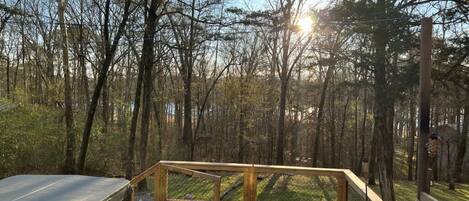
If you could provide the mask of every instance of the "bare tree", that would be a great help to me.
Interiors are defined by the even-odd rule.
[[[117,33],[114,36],[112,42],[110,39],[109,27],[110,17],[110,13],[111,1],[107,0],[105,4],[104,13],[103,41],[104,53],[103,61],[102,59],[98,78],[88,110],[83,133],[82,141],[78,163],[78,172],[83,174],[85,166],[86,154],[88,147],[91,130],[98,102],[102,89],[107,78],[109,68],[113,59],[119,43],[119,41],[123,34],[129,16],[131,12],[130,8],[131,0],[126,0],[123,11],[122,19],[118,27]]]
[[[75,135],[73,131],[74,130],[73,121],[72,94],[72,90],[70,84],[69,56],[68,51],[68,36],[65,18],[64,14],[67,6],[67,0],[58,0],[58,10],[62,39],[61,45],[62,49],[62,56],[64,79],[64,92],[65,114],[66,128],[67,138],[65,166],[65,172],[70,174],[74,174],[74,168],[75,160],[74,156],[75,148],[74,150],[75,142]]]

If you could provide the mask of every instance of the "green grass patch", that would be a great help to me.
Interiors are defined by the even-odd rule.
[[[456,184],[456,190],[452,191],[448,189],[448,183],[442,182],[437,183],[433,183],[431,187],[431,195],[440,201],[469,201],[469,184]],[[396,200],[401,201],[415,201],[417,192],[417,186],[415,182],[405,181],[396,181],[395,186]]]
[[[286,201],[287,200],[318,200],[323,201],[336,200],[335,180],[328,177],[313,177],[298,175],[270,175],[259,182],[257,190],[258,200]]]

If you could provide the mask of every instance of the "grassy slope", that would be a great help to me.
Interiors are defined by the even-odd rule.
[[[408,181],[404,180],[407,178],[407,155],[403,147],[398,147],[395,151],[394,170],[395,178],[399,179],[395,181],[395,185],[396,201],[414,201],[416,197],[417,186],[415,182]],[[440,201],[469,201],[469,184],[456,184],[456,191],[450,191],[448,188],[448,183],[444,182],[435,182],[431,187],[431,194]],[[378,193],[379,191],[379,187],[373,187]]]
[[[434,183],[431,188],[431,193],[434,197],[440,201],[469,201],[469,184],[458,184],[456,190],[457,191],[452,191],[448,190],[448,183]],[[396,199],[399,201],[415,201],[416,195],[416,186],[415,182],[403,181],[398,181],[395,183],[395,187]]]

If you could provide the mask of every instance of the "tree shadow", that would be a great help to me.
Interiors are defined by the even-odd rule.
[[[284,175],[282,176],[283,178],[280,183],[279,187],[278,187],[280,191],[284,191],[288,190],[288,185],[291,180],[292,180],[292,176],[290,175]]]
[[[278,180],[279,180],[280,176],[279,174],[273,174],[270,178],[268,182],[261,193],[259,195],[259,199],[261,199],[268,196],[268,195],[272,193],[273,188]]]

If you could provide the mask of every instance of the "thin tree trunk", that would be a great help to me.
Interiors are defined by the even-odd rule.
[[[18,78],[19,64],[20,66],[19,55],[19,49],[17,49],[16,56],[17,57],[16,60],[16,65],[13,77],[13,85],[12,89],[14,93],[16,90]],[[13,94],[13,101],[15,97],[14,94],[13,92]]]
[[[279,103],[279,111],[278,126],[277,151],[276,158],[277,156],[276,164],[280,164],[278,165],[284,164],[284,139],[285,117],[286,101],[286,97],[288,85],[288,81],[286,80],[281,80],[280,100]]]
[[[343,142],[343,140],[345,132],[345,128],[347,116],[347,112],[350,100],[350,96],[347,95],[346,100],[346,102],[343,109],[343,113],[342,117],[341,128],[339,139],[339,149],[338,153],[339,153],[337,165],[338,164],[340,168],[341,167],[343,166],[342,161]]]
[[[83,17],[84,5],[84,0],[80,0],[80,17],[79,38],[79,62],[81,73],[81,86],[83,99],[82,99],[84,106],[85,104],[85,109],[87,109],[89,105],[90,95],[89,93],[88,78],[86,70],[85,56],[86,46],[84,39],[84,27],[83,25],[84,21]]]
[[[160,160],[164,158],[162,155],[163,149],[162,145],[163,129],[163,122],[162,118],[165,114],[164,109],[162,109],[162,103],[161,103],[154,101],[153,102],[153,107],[157,129],[157,136],[158,140],[157,147],[157,151],[156,156],[157,160]]]
[[[297,72],[297,76],[296,103],[296,109],[294,113],[294,126],[292,134],[291,143],[291,153],[290,164],[296,164],[296,159],[298,156],[298,137],[300,133],[301,124],[302,118],[303,107],[302,94],[302,82],[301,73],[302,69],[298,67]]]
[[[411,95],[409,107],[410,111],[410,115],[409,122],[410,128],[408,136],[408,152],[407,150],[408,156],[407,160],[408,168],[408,180],[411,181],[415,178],[413,177],[414,167],[413,163],[414,164],[413,160],[415,151],[414,145],[415,146],[416,125],[416,103],[415,98],[413,93],[412,91]]]
[[[364,90],[363,107],[363,115],[361,133],[362,131],[360,138],[361,136],[361,147],[360,158],[358,162],[358,166],[357,170],[359,174],[362,174],[363,173],[362,168],[362,162],[367,161],[369,161],[365,159],[365,141],[367,132],[366,128],[367,114],[368,99],[367,98],[367,89],[365,86]]]
[[[461,176],[462,178],[462,168],[464,159],[466,152],[467,141],[469,133],[469,91],[466,91],[466,98],[464,108],[464,118],[462,126],[462,131],[459,137],[457,149],[457,154],[456,158],[454,171],[453,175],[454,179],[457,183],[462,181]]]
[[[178,42],[183,44],[179,44],[181,47],[178,49],[181,68],[181,75],[183,78],[184,98],[183,99],[183,132],[182,139],[181,156],[183,160],[192,160],[193,156],[194,144],[192,129],[192,97],[191,90],[194,61],[193,55],[195,38],[195,5],[196,1],[192,0],[191,7],[191,14],[189,32],[189,37],[188,41],[182,38],[183,36],[179,33],[173,27],[173,31],[176,36],[177,40],[181,40],[184,42]]]
[[[103,43],[105,44],[105,55],[104,59],[101,64],[101,67],[99,71],[97,83],[95,87],[90,105],[88,109],[82,138],[82,142],[80,150],[80,154],[78,162],[78,173],[83,174],[84,172],[86,155],[89,143],[89,140],[91,133],[92,126],[98,102],[101,92],[103,85],[107,78],[109,68],[116,52],[118,44],[123,33],[130,13],[130,6],[131,0],[126,0],[124,8],[123,18],[119,26],[116,34],[113,39],[112,44],[109,40],[109,27],[110,7],[111,1],[107,0],[105,6],[105,12],[104,29],[103,33],[104,39]]]
[[[102,111],[101,115],[103,123],[103,126],[101,131],[103,134],[107,134],[108,129],[109,117],[109,87],[107,83],[110,82],[107,80],[105,81],[104,82],[102,92],[102,102],[101,100],[102,107]]]
[[[183,149],[182,158],[184,160],[191,160],[192,155],[193,155],[191,151],[193,147],[192,125],[192,115],[191,82],[192,82],[191,75],[192,73],[187,72],[185,76],[186,77],[184,81],[184,105],[183,109],[184,113],[183,120],[183,144],[182,151]],[[192,69],[189,70],[192,71]]]
[[[333,74],[334,70],[334,63],[331,63],[328,67],[325,77],[322,90],[321,93],[320,102],[318,108],[318,112],[316,128],[314,144],[313,151],[312,163],[313,167],[317,167],[318,165],[318,157],[319,153],[318,152],[319,144],[319,140],[322,135],[321,128],[322,128],[322,124],[324,109],[325,100],[327,95],[327,91],[329,82]],[[334,56],[332,53],[330,56],[331,60],[334,60]]]
[[[70,84],[70,80],[68,47],[68,37],[64,14],[67,6],[67,0],[59,0],[58,10],[62,40],[61,46],[62,50],[62,57],[64,77],[64,95],[65,111],[66,131],[67,135],[66,155],[64,171],[68,174],[73,174],[74,172],[75,159],[74,155],[75,139],[75,135],[73,131],[73,119],[72,96],[72,90]]]
[[[146,23],[144,35],[144,40],[142,50],[142,56],[140,65],[143,65],[144,72],[143,79],[143,97],[142,114],[141,127],[140,150],[140,168],[143,172],[147,167],[146,163],[147,155],[147,150],[149,127],[150,116],[151,106],[151,95],[153,83],[153,79],[152,72],[154,61],[154,39],[156,30],[157,22],[157,15],[156,11],[158,7],[158,0],[151,0],[146,19]]]
[[[7,61],[6,68],[6,92],[7,98],[10,98],[10,60],[8,54],[6,57],[6,63]]]
[[[275,31],[273,40],[272,57],[272,63],[270,67],[269,80],[268,104],[267,121],[267,127],[268,145],[267,143],[268,151],[267,149],[268,164],[273,164],[274,160],[274,153],[275,131],[274,121],[275,107],[275,100],[273,95],[276,87],[275,80],[275,72],[278,65],[277,51],[278,47],[278,33]],[[277,26],[277,22],[274,20],[274,26]]]
[[[357,90],[355,99],[354,118],[354,129],[353,148],[353,156],[351,157],[352,159],[352,171],[354,171],[358,176],[360,173],[358,168],[358,164],[360,163],[358,160],[358,118],[359,120],[358,113],[358,102],[359,98],[358,97],[359,91]]]
[[[331,94],[330,107],[331,114],[330,131],[330,137],[331,157],[331,167],[338,167],[338,165],[336,159],[336,115],[336,105],[335,107],[336,94],[334,93]]]
[[[21,29],[21,38],[22,36],[21,43],[21,62],[23,70],[23,90],[27,91],[27,87],[26,85],[27,81],[27,77],[25,61],[26,53],[25,41],[26,41],[25,31],[24,26],[25,28],[25,19],[23,14],[21,17],[21,25],[20,23]],[[23,10],[24,8],[24,1],[22,4]]]
[[[369,165],[369,172],[368,185],[376,185],[376,181],[377,163],[377,151],[378,143],[377,145],[378,138],[375,126],[373,129],[372,137],[370,155],[369,153],[370,158]]]
[[[132,114],[130,131],[129,138],[128,151],[126,165],[126,179],[132,179],[134,166],[135,162],[134,161],[134,151],[137,126],[141,100],[142,84],[143,77],[144,71],[144,67],[143,65],[139,65],[138,73],[137,77],[136,90],[133,104],[133,109]]]
[[[439,151],[439,152],[435,158],[431,160],[432,164],[431,165],[432,167],[433,181],[438,181],[439,179],[439,170],[438,165],[440,161],[441,163],[441,151]],[[439,119],[440,109],[438,105],[435,105],[435,107],[433,109],[434,114],[430,116],[433,116],[433,124],[429,127],[432,128],[438,128],[440,120]],[[440,157],[437,156],[439,155]]]
[[[237,161],[241,163],[245,162],[244,159],[245,145],[244,141],[245,135],[245,111],[244,106],[245,108],[244,101],[244,92],[245,88],[244,86],[243,71],[241,68],[240,83],[240,90],[239,105],[240,103],[239,109],[238,130],[238,157]]]
[[[277,144],[277,157],[276,164],[284,164],[284,159],[285,123],[285,117],[288,86],[289,79],[291,74],[291,70],[292,70],[294,66],[290,66],[289,61],[290,53],[291,31],[290,29],[292,13],[291,9],[292,5],[288,4],[283,8],[282,15],[284,21],[282,25],[282,33],[283,31],[282,40],[282,59],[281,65],[279,71],[279,76],[281,84],[280,88],[279,107],[278,127]]]

